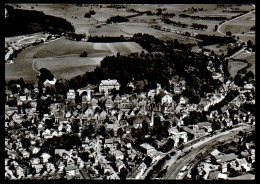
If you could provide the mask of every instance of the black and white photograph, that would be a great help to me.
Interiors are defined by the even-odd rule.
[[[255,54],[256,50],[255,29],[255,4],[218,4],[213,4],[90,4],[76,3],[4,3],[5,16],[4,20],[5,56],[4,138],[4,168],[5,180],[184,180],[255,180],[255,153],[256,147],[255,117],[256,113],[255,96]]]

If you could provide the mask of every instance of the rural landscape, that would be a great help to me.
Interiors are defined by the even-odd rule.
[[[13,4],[5,4],[4,32],[5,36],[5,180],[47,180],[54,179],[77,180],[203,180],[255,180],[255,54],[256,50],[255,31],[255,5],[251,4]]]

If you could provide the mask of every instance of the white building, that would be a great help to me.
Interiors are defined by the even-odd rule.
[[[177,128],[175,127],[171,127],[173,128],[169,128],[168,130],[170,138],[172,138],[174,141],[174,146],[177,146],[180,140],[180,138],[182,138],[184,143],[188,141],[188,139],[187,132],[179,132]]]
[[[73,89],[69,89],[69,92],[67,94],[67,99],[70,100],[74,100],[76,96],[76,94],[74,90]]]
[[[107,95],[110,94],[111,90],[114,89],[119,90],[120,86],[120,85],[117,80],[113,80],[107,79],[109,80],[101,80],[101,82],[99,86],[99,92],[104,92],[106,96]]]

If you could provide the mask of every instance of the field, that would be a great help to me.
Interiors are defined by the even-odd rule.
[[[172,32],[168,32],[151,28],[151,25],[158,25],[169,28],[174,31],[177,31],[220,36],[220,33],[214,31],[215,25],[219,24],[219,21],[214,21],[196,20],[188,18],[180,18],[178,14],[186,14],[194,16],[220,16],[231,17],[239,13],[231,13],[223,12],[224,9],[230,11],[234,8],[240,10],[249,11],[254,7],[251,5],[245,5],[241,6],[233,5],[230,7],[219,7],[215,4],[163,4],[141,5],[127,5],[126,9],[108,8],[104,5],[101,7],[93,6],[92,9],[97,13],[89,18],[83,16],[92,8],[89,6],[84,6],[80,7],[75,5],[65,4],[29,4],[19,4],[22,9],[32,10],[31,6],[35,10],[42,11],[46,14],[63,18],[72,23],[75,29],[76,33],[85,33],[92,36],[118,36],[122,35],[128,37],[136,33],[147,33],[163,40],[169,40],[178,39],[180,43],[196,43],[200,40]],[[111,55],[119,52],[122,54],[128,54],[132,52],[141,52],[143,49],[137,43],[102,43],[76,42],[62,38],[51,43],[36,46],[26,49],[19,53],[15,64],[6,64],[6,73],[5,75],[7,80],[20,76],[28,80],[33,80],[37,81],[37,72],[32,69],[32,65],[37,71],[42,67],[49,68],[57,78],[62,77],[69,78],[93,70],[105,56]],[[106,20],[111,17],[118,15],[123,16],[134,15],[137,13],[125,11],[128,9],[134,9],[140,11],[150,11],[155,14],[158,8],[163,9],[162,13],[173,13],[177,15],[170,19],[174,21],[179,21],[190,25],[194,23],[204,24],[208,26],[208,30],[204,31],[178,27],[166,24],[161,21],[162,17],[154,15],[150,16],[144,15],[129,18],[129,22],[117,23],[105,25]],[[246,42],[250,40],[255,44],[255,35],[248,33],[250,29],[255,23],[255,14],[250,14],[230,22],[221,27],[222,32],[230,31],[235,34],[242,40]],[[219,54],[223,52],[226,53],[226,46],[217,47],[217,45],[211,45],[206,47]],[[233,74],[240,68],[244,65],[238,62],[234,63],[231,62],[229,68]],[[6,41],[17,41],[23,38],[21,36],[6,38]],[[87,50],[88,58],[79,58],[79,54]],[[199,47],[194,47],[192,51],[200,52]],[[193,11],[197,8],[203,8],[203,11]],[[99,29],[95,26],[102,24]],[[38,56],[33,61],[34,56]],[[238,55],[237,57],[243,57]]]
[[[231,21],[227,24],[223,24],[223,25],[220,30],[221,32],[225,33],[228,31],[229,31],[234,35],[239,37],[242,41],[246,42],[249,40],[251,40],[255,45],[255,31],[251,31],[250,29],[255,25],[255,14],[254,12],[241,17],[240,17],[237,19]]]
[[[245,51],[241,53],[236,56],[235,59],[244,59],[248,61],[248,62],[252,64],[253,65],[246,70],[248,71],[252,71],[255,75],[255,53],[252,53],[250,52]]]
[[[21,4],[21,8],[23,9],[32,10],[31,7],[33,6],[35,10],[39,11],[43,11],[45,14],[54,16],[61,17],[72,23],[75,29],[76,33],[86,33],[86,35],[89,35],[89,30],[96,27],[95,26],[95,25],[100,22],[104,22],[109,18],[112,16],[119,15],[123,16],[132,15],[136,13],[128,12],[124,11],[126,10],[118,10],[118,11],[114,8],[104,8],[96,7],[92,9],[96,12],[96,14],[91,16],[91,18],[86,18],[84,17],[85,13],[89,12],[90,8],[91,7],[81,7],[73,5],[65,4],[38,4],[38,6],[35,5],[37,4]]]
[[[234,77],[235,77],[236,73],[237,75],[238,70],[239,70],[247,66],[247,63],[238,61],[231,61],[231,59],[228,63],[228,70],[231,76]]]
[[[246,51],[244,51],[242,52],[236,56],[235,55],[235,59],[244,59],[248,61],[249,63],[254,64],[255,62],[255,53],[250,52]]]
[[[62,38],[53,42],[32,47],[26,49],[21,52],[16,59],[14,64],[5,64],[6,71],[5,76],[6,80],[9,80],[13,78],[23,77],[26,81],[27,80],[37,81],[37,72],[32,69],[33,66],[37,70],[44,67],[50,70],[56,78],[64,77],[65,78],[69,78],[73,77],[77,75],[83,74],[87,71],[93,71],[95,67],[99,65],[101,60],[105,57],[109,55],[115,55],[119,52],[121,54],[129,54],[133,52],[139,52],[144,51],[141,46],[136,43],[132,42],[108,43],[102,43],[80,42],[73,41]],[[84,58],[78,56],[84,51],[88,52],[88,57]],[[34,58],[35,55],[38,58]]]
[[[216,54],[221,55],[222,53],[227,54],[227,50],[228,46],[227,44],[220,46],[219,44],[216,44],[212,45],[203,46],[203,48],[208,49],[209,49],[215,52]],[[197,53],[201,52],[202,49],[198,47],[200,46],[194,46],[192,49],[193,52],[197,52]]]

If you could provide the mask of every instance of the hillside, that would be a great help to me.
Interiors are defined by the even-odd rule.
[[[14,9],[13,7],[6,5],[6,9],[8,13],[8,15],[4,21],[5,33],[5,37],[7,37],[21,35],[33,33],[46,31],[53,32],[74,32],[74,29],[71,23],[67,22],[65,19],[48,15],[46,15],[42,12],[34,11],[35,10],[26,11],[28,10]]]

